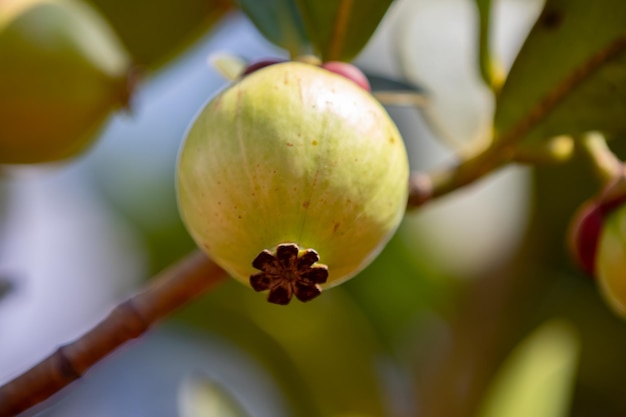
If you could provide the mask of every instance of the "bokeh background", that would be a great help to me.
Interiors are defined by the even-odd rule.
[[[565,248],[565,233],[574,208],[595,192],[596,184],[582,161],[556,167],[508,167],[479,182],[407,214],[400,230],[373,264],[346,284],[328,291],[311,304],[283,307],[266,304],[263,296],[230,280],[100,363],[81,380],[26,415],[59,416],[191,416],[188,403],[200,400],[189,392],[195,381],[210,381],[228,392],[249,416],[425,417],[496,416],[626,416],[626,327],[604,304],[594,283],[574,268]],[[0,383],[9,381],[55,349],[81,335],[153,275],[195,248],[178,216],[174,185],[177,153],[187,127],[203,104],[228,83],[211,64],[211,57],[225,52],[250,60],[287,55],[260,36],[252,23],[227,2],[191,1],[93,1],[92,5],[109,21],[144,74],[128,108],[110,117],[95,144],[84,156],[61,164],[1,167],[0,197]],[[468,0],[396,0],[356,64],[368,73],[405,82],[427,94],[430,107],[390,106],[388,110],[403,132],[413,169],[427,170],[452,162],[454,154],[480,139],[490,126],[494,103],[480,79],[476,62],[477,12]],[[537,0],[503,0],[496,2],[494,40],[495,49],[508,69],[543,4]],[[536,415],[524,400],[526,391],[538,409]],[[539,394],[532,387],[557,387]],[[504,396],[508,385],[519,395]]]

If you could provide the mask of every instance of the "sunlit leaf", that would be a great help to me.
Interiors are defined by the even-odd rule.
[[[392,2],[392,0],[362,0],[358,1],[350,0],[295,0],[298,5],[309,37],[316,53],[320,54],[324,61],[338,60],[348,61],[355,57],[365,45],[372,35]]]
[[[535,143],[562,134],[575,134],[591,130],[599,130],[609,132],[626,132],[626,60],[626,3],[622,0],[549,0],[522,48],[501,91],[495,114],[496,139],[512,144],[523,138],[525,143]]]
[[[287,50],[294,57],[301,55],[307,52],[308,48],[308,41],[304,29],[298,8],[295,0],[237,0],[238,4],[255,25],[260,32],[271,42]]]
[[[232,395],[217,383],[203,377],[197,375],[188,378],[182,382],[179,392],[179,413],[180,417],[248,417],[240,405],[232,396]]]
[[[576,334],[566,322],[552,321],[543,325],[519,344],[500,368],[489,389],[479,417],[518,417],[522,416],[543,417],[565,417],[568,411],[573,388],[579,353],[579,342]]]

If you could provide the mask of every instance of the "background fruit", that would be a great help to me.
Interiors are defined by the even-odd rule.
[[[598,250],[596,264],[596,271],[602,291],[608,302],[615,312],[623,317],[626,317],[626,205],[622,205],[605,218],[603,228],[598,245]]]
[[[568,235],[568,246],[573,258],[581,269],[590,276],[595,276],[595,266],[598,242],[604,219],[604,215],[599,202],[592,200],[586,202],[579,208],[574,217]]]
[[[0,54],[2,61],[0,68],[0,163],[34,163],[58,160],[77,154],[90,144],[95,132],[113,109],[128,104],[130,59],[105,21],[85,4],[71,0],[10,0],[0,3]]]

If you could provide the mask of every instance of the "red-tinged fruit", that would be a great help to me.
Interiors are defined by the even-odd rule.
[[[337,61],[330,61],[322,64],[322,68],[342,76],[352,81],[367,91],[371,91],[371,87],[367,78],[363,72],[360,69],[353,65],[348,63]]]
[[[626,318],[626,205],[623,204],[605,218],[598,244],[597,256],[595,269],[602,293],[611,308],[622,318]]]
[[[626,175],[620,175],[610,184],[606,187],[598,197],[583,204],[574,217],[568,238],[569,246],[573,256],[581,268],[588,274],[596,278],[600,287],[602,294],[611,308],[619,315],[626,319]]]
[[[581,206],[575,215],[569,231],[568,243],[571,254],[578,266],[590,277],[594,277],[595,261],[598,241],[603,222],[603,214],[599,204],[595,201],[588,201]]]
[[[568,244],[571,255],[582,270],[592,277],[596,277],[596,259],[598,252],[598,243],[606,218],[615,210],[622,206],[626,201],[626,173],[618,176],[607,185],[606,185],[598,196],[584,203],[577,211],[573,217],[570,226],[568,236]]]

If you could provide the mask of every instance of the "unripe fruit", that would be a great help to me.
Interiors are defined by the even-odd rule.
[[[609,304],[615,312],[626,319],[626,205],[623,204],[604,219],[604,223],[598,244],[596,264],[596,273],[602,292]]]
[[[128,99],[129,59],[109,26],[88,5],[70,0],[3,0],[0,4],[0,163],[34,163],[58,160],[77,154],[91,142],[95,133],[112,109],[124,105]]]
[[[624,171],[602,190],[598,197],[583,204],[574,217],[568,238],[570,250],[580,267],[591,276],[597,279],[603,295],[612,309],[626,319],[626,171]]]
[[[599,236],[602,228],[604,217],[603,211],[600,204],[595,199],[584,203],[578,210],[570,227],[568,239],[569,250],[573,258],[581,269],[589,276],[595,277],[595,263]]]
[[[372,96],[352,82],[318,67],[296,62],[270,65],[251,74],[216,96],[201,112],[190,129],[179,157],[177,187],[180,211],[186,226],[200,247],[233,277],[257,290],[269,290],[268,300],[282,305],[288,303],[292,294],[304,302],[318,295],[321,288],[333,286],[349,278],[365,267],[382,248],[402,219],[407,200],[408,162],[402,138],[384,109]]]

